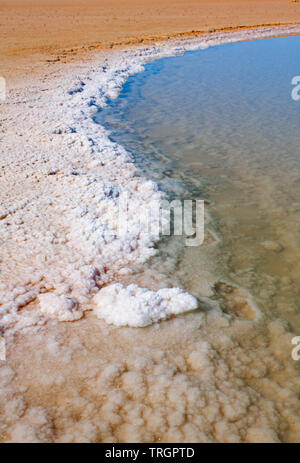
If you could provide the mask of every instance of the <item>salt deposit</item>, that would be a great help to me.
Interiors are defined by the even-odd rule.
[[[130,274],[134,265],[141,264],[156,253],[153,246],[157,238],[141,227],[133,236],[131,232],[121,237],[117,234],[119,201],[125,194],[130,205],[128,221],[134,223],[136,210],[142,210],[150,200],[158,200],[163,197],[155,184],[139,176],[132,162],[131,156],[120,146],[110,140],[105,130],[93,122],[92,117],[98,108],[106,104],[107,99],[117,97],[128,75],[141,71],[147,61],[221,43],[272,36],[275,31],[271,28],[226,34],[214,34],[198,39],[187,39],[168,44],[133,49],[99,56],[99,61],[89,68],[69,70],[62,77],[55,79],[45,77],[42,82],[33,81],[30,88],[8,91],[7,102],[2,104],[4,113],[2,139],[2,157],[0,226],[2,245],[0,266],[1,271],[0,300],[3,327],[8,328],[19,320],[19,309],[26,306],[40,294],[47,292],[72,298],[84,312],[85,306],[104,284],[118,281],[122,275]],[[298,26],[276,28],[276,35],[297,32]]]
[[[112,284],[98,292],[94,299],[96,306],[96,312],[98,317],[117,326],[125,326],[140,327],[149,325],[154,322],[167,318],[173,315],[196,309],[198,305],[196,298],[178,288],[164,288],[156,292],[145,289],[133,284],[126,287],[121,284]]]
[[[38,295],[38,297],[42,313],[52,318],[56,318],[60,321],[72,321],[77,320],[81,318],[83,314],[81,310],[77,310],[77,304],[74,300],[63,295],[58,295],[49,293]]]
[[[150,235],[142,228],[134,235],[117,236],[119,200],[126,194],[129,199],[129,220],[135,222],[135,211],[146,206],[150,199],[161,199],[162,194],[154,183],[139,176],[128,153],[120,146],[110,140],[104,128],[93,122],[93,114],[111,98],[117,97],[128,75],[141,71],[147,61],[221,43],[272,36],[276,32],[271,28],[218,34],[151,46],[99,54],[92,64],[71,67],[32,81],[30,87],[12,89],[7,92],[7,101],[2,103],[0,213],[1,260],[0,309],[2,330],[6,339],[7,363],[0,362],[0,440],[7,442],[181,441],[296,441],[300,439],[299,409],[299,379],[289,351],[291,335],[281,321],[242,318],[238,309],[234,314],[224,313],[217,302],[192,312],[198,306],[195,298],[179,289],[171,288],[168,279],[159,275],[159,283],[140,284],[135,270],[156,254],[154,247],[156,237]],[[276,35],[300,32],[299,26],[277,28]],[[115,325],[148,326],[142,329],[110,326],[93,315]],[[165,319],[176,314],[171,320],[150,326],[152,322]]]

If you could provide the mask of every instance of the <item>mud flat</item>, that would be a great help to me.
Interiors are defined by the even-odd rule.
[[[5,442],[108,442],[158,441],[201,442],[259,442],[300,441],[299,406],[299,371],[290,354],[292,334],[282,320],[271,320],[257,311],[248,296],[238,289],[226,287],[226,282],[216,284],[213,275],[206,275],[208,289],[196,303],[194,297],[174,288],[177,284],[170,275],[177,262],[166,257],[159,273],[146,263],[155,257],[155,239],[142,228],[135,236],[116,237],[118,204],[124,193],[130,197],[130,220],[135,221],[135,211],[146,206],[150,199],[161,198],[161,193],[153,182],[139,176],[130,156],[123,147],[112,142],[103,128],[93,122],[93,114],[111,98],[117,97],[128,75],[141,71],[146,61],[220,43],[278,35],[299,34],[299,26],[283,26],[205,35],[133,48],[99,52],[84,63],[54,68],[53,73],[37,78],[27,76],[27,87],[9,88],[1,119],[1,292],[0,297],[1,329],[6,342],[6,360],[0,363],[1,399],[1,440]],[[110,304],[116,315],[107,319],[106,305]],[[172,319],[151,324],[168,316]],[[128,317],[123,316],[129,306]]]

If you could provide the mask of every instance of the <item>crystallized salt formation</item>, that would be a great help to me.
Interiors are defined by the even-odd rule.
[[[74,300],[63,295],[58,295],[50,293],[40,294],[38,298],[40,303],[41,311],[44,314],[52,318],[56,318],[60,321],[72,321],[77,320],[81,318],[83,314],[81,310],[78,310],[78,304]]]
[[[172,315],[196,309],[197,307],[197,299],[179,288],[167,288],[159,290],[156,292],[145,289],[133,284],[126,287],[121,284],[114,284],[102,289],[95,297],[96,309],[97,316],[107,322],[118,326],[122,326],[126,325],[134,327],[142,327],[169,317]]]
[[[149,202],[162,199],[162,195],[155,184],[139,176],[130,156],[123,147],[111,141],[103,127],[94,123],[92,117],[98,108],[106,104],[107,98],[117,97],[128,75],[141,71],[148,60],[182,53],[187,50],[243,39],[261,37],[261,32],[255,30],[250,32],[217,35],[195,40],[178,41],[171,46],[162,44],[158,47],[141,47],[129,52],[117,52],[102,56],[92,68],[80,67],[80,76],[70,69],[56,79],[45,77],[42,82],[29,84],[25,90],[10,91],[6,102],[2,105],[5,110],[1,140],[3,151],[0,191],[1,195],[0,213],[1,259],[0,308],[2,326],[8,328],[19,322],[26,312],[25,308],[41,294],[49,293],[73,299],[83,312],[91,300],[102,286],[117,282],[130,275],[135,267],[143,264],[156,253],[153,246],[158,237],[148,233],[147,217],[143,217],[135,232],[118,234],[119,203],[126,197],[128,204],[128,223],[131,231],[136,221],[136,210],[143,211]],[[44,308],[42,312],[63,318],[61,310]],[[273,29],[265,29],[264,36],[273,35]],[[30,316],[37,317],[32,312],[28,314],[27,324]]]

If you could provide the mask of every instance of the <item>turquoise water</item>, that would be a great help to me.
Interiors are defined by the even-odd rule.
[[[110,131],[110,137],[132,153],[140,170],[155,181],[172,196],[183,197],[205,198],[212,221],[207,230],[217,234],[219,241],[211,245],[212,238],[208,238],[207,253],[215,261],[214,270],[222,277],[249,290],[255,298],[260,309],[271,316],[280,316],[289,322],[295,331],[300,331],[300,113],[300,103],[291,98],[291,79],[300,73],[300,37],[288,37],[221,45],[204,50],[189,52],[183,56],[158,60],[147,64],[144,72],[130,77],[120,95],[97,114],[96,120]],[[201,296],[200,281],[206,264],[203,259],[204,248],[182,249],[177,271],[186,289]]]

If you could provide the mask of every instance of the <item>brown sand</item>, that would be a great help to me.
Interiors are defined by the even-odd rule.
[[[88,50],[138,42],[144,40],[173,37],[183,34],[197,33],[214,29],[233,28],[241,26],[250,27],[256,25],[300,23],[300,2],[288,0],[83,0],[0,0],[0,50],[1,62],[0,69],[1,75],[8,78],[24,72],[36,72],[37,63],[65,62],[76,59]]]

